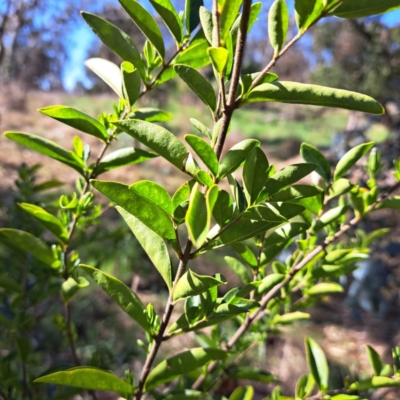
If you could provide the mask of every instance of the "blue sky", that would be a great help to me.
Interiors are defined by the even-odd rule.
[[[89,84],[86,74],[84,63],[86,59],[88,51],[92,46],[97,46],[99,42],[97,38],[82,20],[82,23],[78,24],[77,28],[70,35],[70,44],[68,57],[68,61],[64,69],[63,78],[63,84],[66,90],[73,90],[77,82],[81,81],[85,85]],[[400,10],[396,10],[382,16],[383,21],[390,26],[400,25]],[[205,4],[208,8],[210,6],[211,0],[205,0]],[[148,4],[148,0],[142,2],[146,7]],[[113,3],[118,4],[114,0]]]

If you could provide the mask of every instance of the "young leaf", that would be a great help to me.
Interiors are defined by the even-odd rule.
[[[374,375],[376,376],[380,376],[382,371],[383,366],[382,361],[379,355],[371,346],[367,345],[367,353],[369,361],[374,371]]]
[[[399,0],[360,0],[354,1],[347,1],[342,4],[333,11],[332,14],[340,18],[348,18],[352,19],[368,17],[369,16],[381,14],[395,10],[400,8]]]
[[[55,264],[57,262],[51,249],[44,241],[27,232],[15,229],[9,228],[0,228],[0,240],[5,240],[7,244],[10,244],[25,252],[29,253],[46,264],[50,266],[59,266]]]
[[[321,391],[326,391],[329,387],[329,369],[327,361],[324,353],[320,346],[311,338],[307,337],[305,341],[307,360],[311,374],[312,374],[316,384]]]
[[[262,281],[256,290],[257,295],[262,295],[269,292],[274,287],[280,283],[285,279],[285,275],[276,273],[268,275],[262,280]]]
[[[255,147],[259,147],[261,143],[257,140],[253,139],[249,139],[238,143],[231,148],[225,155],[222,159],[219,166],[218,178],[221,179],[232,173],[239,168],[241,164],[245,161],[248,155],[253,149]]]
[[[42,208],[33,204],[23,203],[19,203],[19,205],[23,210],[27,212],[33,216],[38,220],[58,238],[64,243],[68,243],[69,237],[66,227],[62,223],[59,219],[46,211]]]
[[[239,387],[235,389],[231,395],[230,394],[229,400],[252,400],[254,395],[254,390],[252,386],[248,386],[244,387]]]
[[[311,288],[306,290],[307,295],[311,296],[320,295],[325,295],[335,293],[341,293],[345,290],[343,288],[340,284],[333,282],[325,282],[314,285]]]
[[[186,29],[186,33],[188,34],[192,33],[199,24],[200,22],[200,18],[199,13],[200,9],[203,5],[203,0],[186,0],[185,5],[185,15]]]
[[[147,331],[150,329],[145,308],[143,304],[134,292],[125,284],[116,278],[88,265],[80,264],[80,267],[109,295],[114,302],[142,327]]]
[[[223,45],[226,37],[237,17],[239,12],[240,7],[242,3],[242,0],[218,0],[218,7],[220,30],[220,38]]]
[[[173,294],[173,301],[179,301],[191,297],[196,296],[207,291],[211,288],[225,284],[226,282],[215,278],[210,276],[199,275],[195,273],[189,269],[179,280],[174,289]]]
[[[275,0],[271,7],[269,11],[268,18],[268,33],[269,39],[274,50],[274,57],[277,57],[280,51],[283,47],[285,43],[288,29],[289,27],[289,14],[287,6],[285,0]]]
[[[320,151],[313,146],[307,143],[302,143],[300,150],[300,153],[305,162],[314,164],[317,166],[315,170],[325,181],[327,183],[329,183],[331,178],[331,167],[329,163]]]
[[[142,6],[136,1],[124,0],[119,0],[120,3],[137,26],[147,38],[151,42],[158,52],[161,58],[164,59],[165,54],[165,50],[163,37],[161,32],[155,20],[149,12]]]
[[[163,361],[154,368],[150,373],[145,383],[145,390],[148,391],[162,384],[170,381],[205,365],[211,361],[221,359],[226,357],[227,353],[219,349],[207,348],[194,348],[190,350],[179,354]]]
[[[400,387],[400,380],[382,376],[374,376],[374,377],[356,382],[353,383],[349,386],[349,390],[354,391],[362,390],[375,389],[387,387]]]
[[[335,169],[334,176],[334,180],[337,180],[347,173],[352,166],[367,153],[371,150],[374,145],[374,142],[370,142],[368,143],[364,143],[357,146],[348,151],[339,161]]]
[[[175,242],[176,238],[175,230],[172,221],[165,211],[159,206],[133,190],[128,186],[117,182],[105,181],[92,181],[92,185],[98,190],[138,219],[157,234],[169,242]]]
[[[310,26],[321,14],[323,10],[324,6],[324,0],[295,0],[295,17],[299,32],[303,32],[307,30]]]
[[[213,88],[210,82],[200,73],[193,68],[185,65],[175,65],[174,68],[180,77],[189,87],[210,109],[213,114],[216,108],[216,96]]]
[[[33,382],[38,383],[44,383],[62,385],[71,386],[84,389],[93,390],[107,391],[130,394],[133,393],[133,387],[128,383],[108,372],[97,368],[89,367],[76,367],[74,368],[57,372],[38,378]]]
[[[218,160],[212,148],[202,139],[194,135],[185,135],[185,141],[189,144],[199,157],[210,170],[215,177],[218,172]]]
[[[184,170],[184,163],[189,154],[185,146],[169,131],[155,124],[143,121],[135,120],[124,120],[113,124],[121,129],[137,140],[142,143],[174,165],[180,170]]]
[[[308,374],[300,377],[297,382],[295,392],[296,398],[303,399],[309,396],[312,392],[314,388],[315,384],[312,374]]]
[[[65,149],[54,142],[48,140],[36,135],[18,132],[6,132],[5,135],[8,138],[14,141],[40,153],[46,155],[63,163],[71,167],[83,175],[84,174],[85,164],[73,153]]]
[[[296,104],[305,104],[319,106],[340,108],[380,115],[384,113],[384,109],[381,104],[372,98],[366,95],[354,92],[315,85],[292,82],[285,82],[265,83],[256,87],[242,100],[241,105],[257,102],[278,102]]]
[[[146,107],[144,108],[135,109],[132,113],[131,112],[128,116],[129,119],[136,119],[145,121],[150,122],[165,122],[171,120],[173,117],[173,115],[169,113],[156,108]]]
[[[115,64],[107,60],[100,58],[92,58],[85,61],[85,66],[91,70],[107,84],[112,88],[119,98],[124,98],[123,91],[123,85],[121,72],[119,67]]]
[[[141,82],[140,75],[138,71],[132,63],[126,61],[121,64],[121,66],[123,85],[124,96],[128,103],[131,108],[135,104],[138,99],[140,95],[141,87]]]
[[[269,163],[263,151],[258,147],[254,147],[249,153],[246,159],[243,169],[243,180],[244,188],[248,204],[251,205],[255,202],[259,194],[263,188],[268,177],[268,173]]]
[[[343,205],[345,206],[338,206],[330,209],[323,214],[316,222],[315,227],[314,229],[317,231],[321,229],[325,226],[337,220],[349,210],[349,206],[347,205]]]
[[[227,263],[240,279],[244,284],[248,284],[251,280],[251,278],[247,267],[240,262],[240,261],[233,257],[227,256],[223,257]]]
[[[146,76],[145,67],[140,53],[130,37],[126,33],[107,21],[93,14],[85,12],[81,12],[82,16],[93,31],[100,39],[104,44],[124,61],[130,61],[138,70],[143,80]]]
[[[135,236],[165,281],[169,289],[172,289],[172,268],[170,259],[167,248],[164,241],[160,237],[141,222],[122,208],[117,206],[118,211],[132,231]]]
[[[198,170],[196,174],[196,180],[203,186],[210,187],[214,184],[213,180],[210,175],[206,172],[202,170]]]
[[[274,325],[280,324],[284,325],[286,324],[290,324],[296,321],[302,321],[310,319],[310,314],[302,312],[296,311],[297,312],[288,313],[281,315],[275,315],[271,323]]]
[[[128,148],[123,148],[115,151],[105,156],[102,160],[98,165],[96,169],[96,177],[102,173],[124,166],[129,165],[133,165],[147,161],[157,157],[157,155],[153,153],[150,153],[144,150],[130,147]],[[94,164],[90,167],[94,168]]]
[[[178,45],[182,42],[183,34],[183,27],[181,21],[177,12],[174,6],[170,0],[150,0],[150,2],[156,10],[175,39]]]
[[[59,105],[50,106],[39,109],[42,114],[49,116],[74,128],[80,131],[87,133],[100,139],[100,140],[107,141],[108,139],[108,135],[106,129],[100,122],[86,114],[76,109],[65,106]]]
[[[68,304],[79,290],[84,288],[88,286],[90,284],[89,283],[85,278],[81,277],[78,278],[78,282],[70,276],[67,280],[62,283],[61,288],[61,292],[63,299],[66,304]]]
[[[213,29],[212,14],[209,10],[202,6],[199,11],[199,15],[203,31],[206,38],[209,44],[212,45],[212,35]]]
[[[211,60],[211,62],[214,68],[221,77],[224,73],[225,69],[227,65],[229,55],[228,50],[222,47],[210,47],[207,51],[208,54]]]

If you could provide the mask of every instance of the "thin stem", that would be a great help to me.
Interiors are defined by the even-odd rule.
[[[143,394],[144,386],[146,380],[150,372],[153,363],[155,359],[163,340],[164,334],[169,322],[174,306],[173,297],[173,293],[177,283],[184,273],[185,273],[187,265],[190,259],[190,252],[192,247],[192,243],[189,239],[186,245],[174,280],[172,289],[170,293],[166,307],[163,315],[160,327],[150,352],[147,357],[142,371],[138,387],[135,396],[135,400],[140,400]]]

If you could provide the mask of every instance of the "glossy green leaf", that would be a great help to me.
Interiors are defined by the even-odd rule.
[[[229,377],[235,379],[242,379],[249,380],[257,382],[269,383],[278,381],[274,375],[259,368],[246,366],[240,366],[236,368],[229,368],[226,372]]]
[[[380,376],[383,366],[382,361],[378,353],[371,346],[367,345],[367,353],[369,361],[374,371],[374,375],[376,376]]]
[[[189,33],[193,32],[200,22],[200,18],[199,13],[200,9],[203,5],[203,0],[186,0],[185,5],[185,15],[186,29],[187,33]]]
[[[213,43],[212,37],[213,31],[213,27],[212,14],[209,10],[202,6],[199,11],[199,16],[203,31],[206,38],[209,44],[212,45]]]
[[[287,6],[285,0],[275,0],[272,5],[269,11],[268,16],[268,33],[269,39],[274,50],[274,57],[277,57],[280,51],[283,47],[285,43],[288,30],[289,26],[289,14]]]
[[[163,361],[154,368],[150,373],[145,383],[145,390],[148,391],[160,385],[190,372],[205,365],[211,361],[227,357],[227,353],[219,349],[207,348],[193,348],[192,350],[186,351]]]
[[[317,166],[315,170],[325,181],[327,183],[329,183],[331,178],[331,167],[329,163],[324,156],[318,149],[311,145],[307,143],[302,143],[300,150],[300,153],[302,157],[307,163],[311,163]]]
[[[218,10],[219,16],[220,34],[221,42],[224,44],[225,39],[233,24],[237,18],[241,4],[242,4],[242,0],[218,0]]]
[[[185,135],[185,140],[192,148],[199,157],[210,170],[215,177],[218,172],[218,160],[212,148],[202,139],[194,135]]]
[[[149,107],[145,107],[143,108],[135,109],[133,112],[128,115],[129,120],[130,119],[136,119],[145,121],[150,122],[165,122],[171,120],[173,117],[173,115],[169,113],[156,108]]]
[[[42,208],[33,204],[23,203],[19,203],[19,206],[25,211],[30,214],[38,220],[58,238],[64,243],[68,243],[69,237],[68,232],[66,228],[59,219],[46,211]]]
[[[137,26],[147,38],[153,45],[163,60],[165,54],[165,50],[163,36],[155,20],[151,14],[142,6],[136,1],[128,0],[119,0],[120,3],[125,10]]]
[[[241,105],[257,102],[278,102],[296,104],[305,104],[319,106],[340,108],[380,115],[384,114],[384,108],[373,98],[363,94],[344,90],[315,85],[280,81],[282,82],[265,83],[256,87],[242,100]]]
[[[207,51],[209,56],[211,60],[211,62],[214,68],[221,77],[223,75],[227,65],[229,54],[228,50],[222,47],[210,47]]]
[[[98,165],[96,169],[96,175],[121,167],[129,165],[133,165],[147,161],[157,157],[156,154],[145,151],[145,150],[130,147],[128,148],[123,148],[115,151],[105,156],[102,160]]]
[[[252,386],[248,386],[244,387],[239,387],[235,389],[231,395],[230,394],[229,400],[252,400],[254,395],[254,390]]]
[[[196,174],[196,179],[202,186],[211,187],[213,184],[214,183],[212,178],[209,173],[208,173],[203,170],[199,170]]]
[[[212,112],[214,112],[216,108],[216,96],[213,88],[210,82],[200,73],[193,68],[186,65],[175,65],[174,69],[180,77],[197,96],[209,107]]]
[[[49,116],[74,128],[80,131],[87,133],[100,139],[107,142],[108,136],[106,129],[100,122],[86,114],[80,111],[70,107],[66,106],[58,105],[50,106],[39,109],[42,114]]]
[[[345,290],[343,288],[340,284],[333,282],[325,282],[314,285],[311,288],[306,290],[307,295],[311,296],[322,295],[330,294],[335,293],[341,293]]]
[[[271,323],[275,325],[278,324],[290,324],[297,321],[309,320],[311,318],[310,314],[302,312],[297,311],[295,312],[288,313],[281,315],[275,315]]]
[[[388,377],[378,376],[374,376],[374,377],[356,382],[352,383],[349,387],[349,390],[364,390],[381,388],[388,387],[396,387],[400,386],[400,380],[394,379]]]
[[[320,346],[311,338],[307,337],[305,341],[307,360],[310,371],[320,391],[326,391],[329,387],[329,369],[327,361],[324,353]]]
[[[183,33],[183,27],[181,21],[177,12],[174,6],[170,0],[150,0],[150,2],[163,20],[165,24],[178,44],[182,43]]]
[[[9,228],[0,228],[0,241],[5,240],[8,245],[9,242],[13,246],[25,252],[30,254],[41,261],[50,266],[56,266],[57,261],[54,257],[52,250],[44,241],[27,232],[20,230]]]
[[[262,295],[269,292],[272,289],[277,285],[281,283],[285,278],[285,275],[276,273],[275,273],[268,275],[262,280],[260,284],[257,288],[256,291],[257,295]]]
[[[134,138],[145,145],[181,170],[185,170],[185,161],[187,158],[189,153],[185,146],[176,137],[176,136],[164,128],[152,123],[136,120],[124,120],[114,124]]]
[[[121,65],[122,76],[123,84],[123,90],[125,98],[128,102],[129,106],[132,107],[140,97],[141,89],[141,80],[139,72],[130,62],[124,61]]]
[[[236,258],[228,256],[223,257],[227,263],[230,267],[236,274],[244,284],[248,284],[251,280],[251,278],[247,267],[238,260]]]
[[[198,275],[189,269],[179,280],[175,287],[173,294],[173,300],[178,301],[182,300],[186,298],[198,295],[207,291],[211,288],[225,284],[226,282],[220,280],[210,276]]]
[[[66,304],[68,304],[79,290],[84,288],[88,286],[90,284],[89,283],[85,278],[81,277],[78,278],[78,283],[74,278],[70,277],[62,283],[61,288],[61,292],[63,299]]]
[[[249,153],[244,164],[243,171],[243,183],[246,196],[248,204],[251,205],[255,202],[259,194],[263,188],[268,177],[268,173],[269,163],[263,151],[258,147],[254,147]]]
[[[374,145],[374,142],[368,142],[370,143],[365,143],[357,146],[348,151],[339,161],[335,169],[334,176],[335,181],[339,179],[349,171],[351,167],[355,165],[357,161],[370,151]]]
[[[89,367],[76,367],[74,368],[57,372],[38,378],[33,382],[38,383],[46,383],[51,384],[72,386],[84,389],[93,390],[108,391],[127,394],[133,393],[133,387],[129,384],[109,372],[97,368]]]
[[[253,139],[249,139],[240,142],[233,146],[225,155],[222,159],[220,163],[218,176],[220,180],[221,179],[232,173],[239,168],[246,159],[249,153],[256,147],[260,147],[260,141]]]
[[[18,132],[6,132],[5,135],[8,138],[33,150],[57,160],[71,167],[77,171],[82,174],[85,168],[83,161],[78,158],[75,154],[65,149],[54,142],[51,141],[36,135]]]
[[[175,242],[176,238],[175,230],[172,221],[165,211],[159,206],[147,198],[142,196],[137,192],[133,190],[128,186],[117,182],[105,181],[92,181],[92,185],[98,190],[138,219],[149,228],[166,240],[170,242]]]
[[[23,291],[21,284],[5,274],[0,274],[0,288],[1,288],[12,291],[16,293],[22,293]],[[1,234],[1,229],[0,231],[0,236]]]
[[[130,37],[126,33],[107,21],[93,14],[85,12],[82,12],[82,16],[93,31],[100,39],[104,44],[124,61],[129,61],[138,69],[142,78],[146,76],[145,67],[142,59],[140,53]]]
[[[178,188],[174,195],[173,196],[172,201],[174,209],[174,210],[181,204],[186,201],[189,197],[194,184],[193,180],[186,182]]]
[[[275,202],[286,201],[291,201],[316,196],[322,194],[323,190],[319,188],[314,186],[304,185],[294,185],[290,187],[279,192],[271,197],[271,201]]]
[[[80,267],[109,295],[114,302],[142,327],[147,331],[149,328],[149,322],[148,322],[145,308],[143,304],[136,294],[125,284],[116,278],[100,270],[87,265],[81,264]]]
[[[85,62],[85,66],[87,67],[112,88],[119,98],[124,98],[123,92],[123,88],[122,75],[119,67],[115,64],[107,60],[100,58],[91,58]]]
[[[261,192],[257,200],[257,204],[261,202],[273,195],[284,189],[308,175],[316,168],[315,164],[310,164],[305,163],[301,164],[295,164],[285,167],[271,176],[267,181],[264,188]]]
[[[300,32],[306,31],[311,25],[322,13],[324,6],[324,0],[295,0],[295,17],[298,28]]]
[[[118,211],[132,231],[138,241],[146,252],[150,259],[161,275],[166,283],[169,289],[172,289],[172,267],[167,248],[163,239],[155,233],[139,220],[120,207],[116,207]]]
[[[348,0],[335,9],[332,13],[336,16],[342,18],[352,18],[350,19],[361,18],[381,14],[395,10],[400,8],[399,0],[378,0],[380,1],[372,0]]]

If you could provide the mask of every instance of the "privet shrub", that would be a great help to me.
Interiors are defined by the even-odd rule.
[[[384,365],[374,348],[367,348],[374,374],[367,379],[346,380],[341,387],[331,387],[327,361],[321,347],[311,338],[306,339],[305,346],[309,368],[298,381],[295,393],[282,395],[275,377],[267,372],[236,362],[254,342],[263,343],[271,329],[311,317],[304,311],[327,295],[343,291],[336,278],[352,271],[356,261],[367,257],[371,242],[387,232],[383,229],[360,235],[351,241],[352,230],[361,220],[380,208],[400,208],[400,199],[392,196],[399,183],[382,193],[377,183],[382,168],[380,154],[371,142],[354,147],[332,168],[322,153],[310,144],[302,143],[301,152],[304,162],[277,170],[269,162],[258,140],[250,139],[237,143],[222,156],[232,117],[236,110],[247,104],[265,102],[291,103],[340,108],[381,115],[385,109],[373,98],[354,92],[281,80],[270,70],[311,27],[324,17],[354,18],[370,16],[400,7],[399,0],[295,0],[296,35],[287,42],[289,15],[285,0],[275,0],[269,10],[268,35],[274,51],[272,61],[259,73],[241,74],[247,34],[260,13],[261,4],[246,0],[215,0],[212,11],[205,9],[202,0],[186,0],[185,11],[178,13],[170,0],[149,0],[176,42],[176,52],[169,60],[165,56],[164,38],[153,16],[138,1],[120,0],[122,6],[147,39],[142,54],[125,32],[94,14],[83,13],[83,18],[103,42],[123,60],[120,66],[99,58],[90,59],[85,64],[110,86],[120,98],[112,114],[104,113],[96,119],[70,107],[57,105],[42,108],[41,113],[99,139],[104,147],[94,164],[87,164],[91,149],[75,136],[72,152],[38,135],[18,132],[6,132],[8,138],[65,164],[78,174],[75,192],[63,194],[54,213],[28,202],[19,203],[20,208],[38,220],[55,239],[49,243],[28,231],[6,228],[0,229],[1,241],[27,256],[26,260],[36,259],[41,268],[27,272],[38,275],[36,288],[5,275],[0,276],[1,297],[20,308],[32,290],[54,291],[54,284],[49,286],[49,276],[62,284],[57,286],[66,305],[66,316],[60,323],[66,332],[75,368],[45,372],[40,377],[41,365],[28,372],[26,365],[33,353],[28,334],[29,327],[22,318],[3,317],[5,328],[15,340],[12,354],[18,354],[22,368],[14,368],[3,359],[0,396],[7,399],[69,398],[71,391],[54,397],[54,385],[72,386],[96,399],[101,391],[117,392],[122,398],[139,400],[144,396],[159,399],[211,399],[224,376],[275,385],[269,399],[360,399],[376,388],[399,386],[400,348],[393,349],[393,365]],[[85,264],[74,249],[74,240],[100,217],[101,212],[94,199],[98,191],[112,201],[164,280],[170,294],[164,312],[158,315],[152,304],[144,304],[132,290],[117,278]],[[75,295],[90,283],[98,284],[122,310],[130,316],[145,333],[146,341],[139,341],[145,353],[140,375],[128,370],[123,378],[86,364],[75,348],[76,333],[71,315]],[[204,104],[204,110],[211,113],[215,124],[210,127],[195,119],[190,120],[197,133],[184,136],[184,142],[157,123],[167,120],[168,114],[160,110],[136,108],[137,101],[149,91],[176,77],[183,80]],[[147,180],[126,184],[101,180],[102,173],[116,168],[145,162],[160,156],[187,175],[187,181],[171,195],[159,184]],[[228,245],[236,252],[236,257],[225,257],[226,262],[243,281],[220,298],[218,288],[227,282],[217,270],[201,276],[191,266],[193,259]],[[163,361],[156,360],[162,346],[167,348],[170,339],[194,331],[201,346],[182,351]],[[363,167],[370,180],[363,187],[347,178],[350,170],[363,156],[367,161]],[[124,131],[144,146],[125,148],[108,154],[109,145]],[[252,399],[254,391],[251,385],[234,389],[229,399]],[[295,183],[313,172],[320,178],[318,184],[310,186]],[[210,63],[215,76],[215,86],[198,71]],[[184,302],[184,312],[176,319],[170,317],[178,302]],[[274,261],[285,248],[291,251],[285,263]],[[395,179],[400,182],[400,163],[395,163]],[[43,384],[52,390],[41,391]]]

